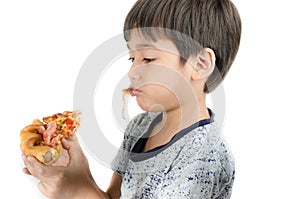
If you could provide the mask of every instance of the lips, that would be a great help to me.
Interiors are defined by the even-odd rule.
[[[142,91],[141,90],[132,88],[131,91],[131,93],[130,93],[132,97],[139,95]]]
[[[132,95],[130,96],[135,96],[139,95],[142,91],[141,90],[130,87],[131,88],[123,89],[123,93],[128,94]]]

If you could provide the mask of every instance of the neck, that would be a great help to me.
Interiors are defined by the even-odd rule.
[[[180,131],[180,130],[184,129],[197,122],[204,119],[208,119],[210,116],[206,106],[205,99],[205,95],[202,99],[198,99],[198,103],[188,103],[181,106],[177,109],[172,110],[164,112],[162,121],[156,128],[156,132],[165,132],[162,134],[166,134],[173,135]]]

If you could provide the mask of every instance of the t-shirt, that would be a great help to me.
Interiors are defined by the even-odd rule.
[[[157,198],[161,199],[176,198],[192,198],[209,199],[214,198],[221,199],[230,198],[235,174],[234,165],[234,158],[230,150],[213,119],[213,113],[209,110],[211,117],[200,121],[179,132],[166,144],[145,152],[141,152],[148,137],[154,127],[162,118],[162,113],[147,112],[139,115],[132,120],[126,128],[123,142],[117,155],[111,164],[113,171],[122,176],[121,194],[121,198]]]

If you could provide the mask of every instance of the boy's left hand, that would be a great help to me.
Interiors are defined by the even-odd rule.
[[[74,198],[80,196],[78,195],[85,194],[81,192],[88,189],[85,188],[88,187],[94,182],[89,169],[88,162],[81,149],[78,142],[77,138],[73,137],[75,138],[63,139],[62,143],[65,149],[63,151],[59,160],[55,164],[47,166],[41,163],[35,158],[31,156],[27,157],[23,155],[23,159],[26,166],[23,170],[24,173],[31,175],[35,177],[40,180],[38,187],[41,192],[46,196],[50,198]]]

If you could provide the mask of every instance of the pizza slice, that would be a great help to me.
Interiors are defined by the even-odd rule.
[[[53,116],[44,117],[42,121],[35,119],[32,124],[27,126],[21,130],[20,134],[21,140],[21,148],[26,156],[33,156],[46,165],[50,165],[58,160],[62,151],[62,147],[61,140],[65,138],[73,137],[79,126],[80,121],[79,117],[80,111],[65,111],[65,112],[52,115]]]

